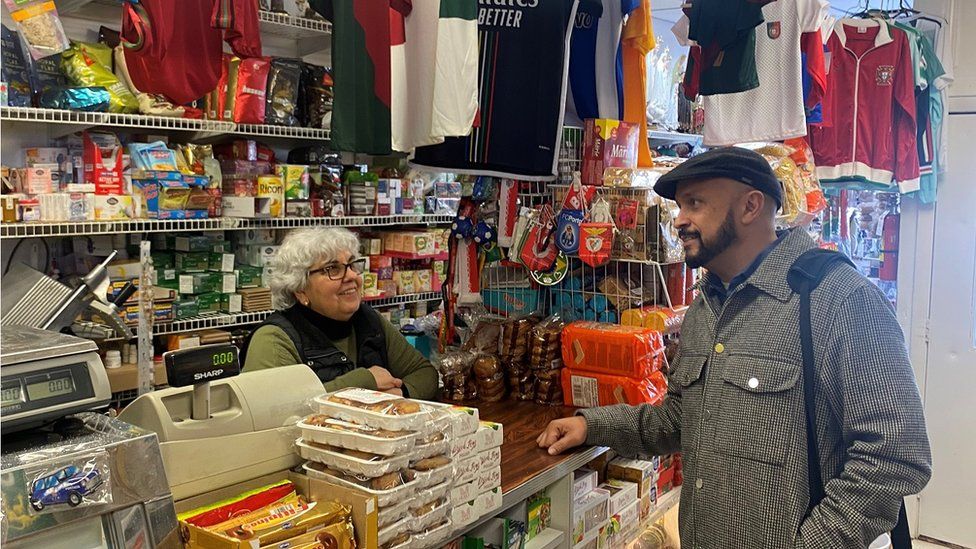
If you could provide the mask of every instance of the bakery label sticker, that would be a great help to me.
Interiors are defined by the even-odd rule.
[[[335,394],[334,396],[361,403],[361,404],[370,405],[388,401],[401,400],[401,398],[390,394],[361,388],[347,389]]]
[[[876,84],[880,86],[891,86],[893,81],[894,66],[890,65],[879,65],[876,74]]]

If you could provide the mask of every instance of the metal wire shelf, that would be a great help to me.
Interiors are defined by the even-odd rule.
[[[203,133],[232,133],[236,129],[233,122],[185,118],[98,112],[86,112],[55,109],[24,107],[0,107],[0,120],[6,121],[80,125],[85,126],[110,126],[114,127],[198,132]]]
[[[262,124],[234,124],[234,122],[144,115],[138,114],[123,114],[96,112],[84,112],[59,109],[50,109],[23,107],[0,107],[0,120],[11,122],[23,122],[85,126],[98,126],[194,132],[204,135],[238,134],[262,137],[316,140],[328,140],[331,132],[327,129],[268,125]]]
[[[298,139],[315,140],[329,140],[330,136],[330,131],[326,129],[301,127],[249,124],[238,124],[233,132],[235,134],[265,137]]]
[[[231,314],[225,313],[207,313],[165,324],[155,324],[153,331],[154,336],[168,335],[214,328],[230,328],[255,324],[261,322],[275,311],[272,310]],[[441,294],[437,292],[427,292],[423,293],[407,294],[392,297],[366,301],[371,307],[376,308],[397,305],[402,305],[441,299]]]
[[[258,14],[262,32],[273,35],[299,40],[320,37],[325,34],[331,34],[332,28],[331,24],[326,21],[292,16],[286,13],[279,13],[261,10]]]
[[[161,220],[141,219],[125,221],[108,221],[41,223],[0,223],[0,239],[69,236],[83,236],[103,234],[156,233],[220,230],[244,230],[254,228],[279,228],[284,229],[313,226],[376,227],[404,225],[438,225],[450,223],[454,217],[446,215],[424,215],[406,216],[343,217],[311,217],[264,219],[230,218],[219,218],[192,220]]]

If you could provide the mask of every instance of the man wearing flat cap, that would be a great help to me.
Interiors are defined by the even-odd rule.
[[[680,350],[670,373],[668,394],[662,405],[618,405],[581,410],[577,416],[551,422],[537,443],[554,455],[581,444],[608,446],[627,457],[683,453],[684,477],[679,514],[681,544],[684,549],[867,548],[877,537],[904,523],[903,497],[920,492],[930,478],[931,458],[920,398],[902,334],[891,305],[881,291],[835,254],[817,252],[815,243],[803,228],[776,233],[775,215],[782,202],[782,188],[763,157],[744,148],[717,148],[689,160],[659,179],[654,191],[677,202],[681,210],[675,222],[689,266],[708,269],[682,326]]]

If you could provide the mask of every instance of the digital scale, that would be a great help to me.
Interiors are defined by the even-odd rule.
[[[70,414],[107,406],[111,398],[111,390],[106,372],[93,341],[52,331],[22,326],[4,326],[0,332],[0,384],[2,388],[2,404],[0,408],[0,429],[5,434],[37,427]]]

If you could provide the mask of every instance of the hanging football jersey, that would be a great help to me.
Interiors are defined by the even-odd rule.
[[[331,145],[336,150],[380,155],[391,154],[391,23],[406,10],[407,2],[384,0],[359,1],[353,0],[312,0],[310,6],[332,22],[332,56],[334,80],[334,104],[331,129]],[[391,7],[397,9],[397,13],[391,13]]]
[[[889,189],[896,183],[912,189],[918,188],[919,166],[916,144],[914,81],[909,44],[905,33],[873,20],[841,19],[836,24],[827,44],[830,60],[828,66],[829,89],[824,101],[831,114],[832,126],[811,126],[810,142],[815,154],[818,177],[824,185],[839,184],[844,186]]]
[[[651,19],[651,11],[650,0],[640,0],[636,8],[632,11],[625,24],[621,42],[623,98],[623,113],[622,120],[639,124],[638,153],[638,167],[649,167],[653,165],[648,141],[646,108],[647,104],[647,71],[646,62],[647,54],[656,46]]]
[[[816,31],[801,34],[801,56],[803,69],[802,78],[804,104],[806,115],[806,123],[811,124],[820,124],[825,123],[823,111],[822,99],[826,91],[827,84],[823,41],[820,29]]]
[[[527,0],[519,5],[500,7],[484,4],[479,7],[479,114],[470,136],[446,139],[443,144],[417,148],[413,164],[461,173],[533,180],[555,179],[566,94],[569,42],[577,0]]]
[[[431,129],[433,113],[439,13],[442,0],[412,0],[409,12],[403,15],[394,10],[391,20],[391,128],[393,150],[410,153],[415,147],[443,142],[443,136],[434,136]]]
[[[223,43],[225,39],[236,54],[243,58],[261,56],[261,43],[256,2],[247,2],[224,0],[199,0],[184,2],[174,2],[170,0],[142,0],[138,3],[124,2],[121,31],[126,65],[131,82],[142,92],[162,95],[177,104],[184,104],[199,99],[216,88],[220,76],[223,56]]]
[[[760,85],[753,89],[737,93],[705,96],[704,107],[706,113],[703,143],[708,146],[722,146],[745,142],[782,140],[806,135],[806,124],[803,99],[800,43],[801,33],[818,30],[828,5],[821,0],[796,0],[787,2],[772,2],[762,7],[763,22],[756,33],[755,58]],[[680,41],[689,38],[678,36]]]
[[[478,4],[477,0],[441,0],[438,25],[431,127],[431,136],[464,136],[470,133],[478,108]]]

